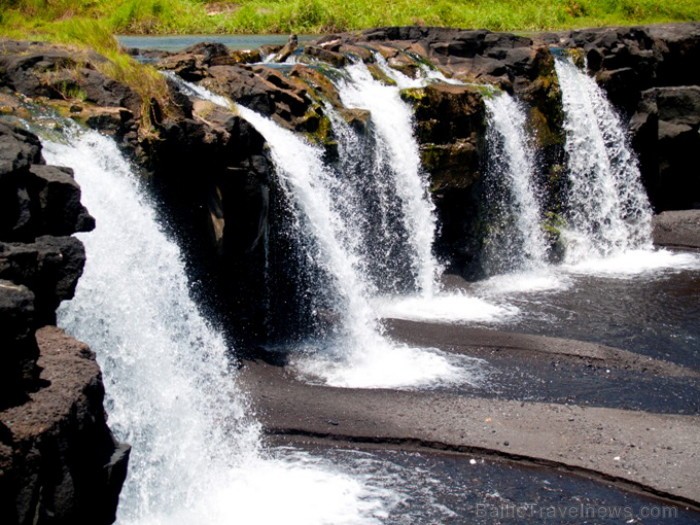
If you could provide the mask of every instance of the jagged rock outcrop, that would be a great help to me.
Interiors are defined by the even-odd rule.
[[[69,169],[44,165],[38,137],[19,128],[0,123],[0,349],[0,518],[6,524],[67,524],[83,523],[108,524],[114,522],[118,495],[126,474],[129,446],[117,444],[108,427],[102,402],[104,394],[99,367],[87,346],[71,338],[55,327],[55,311],[61,301],[72,297],[85,262],[85,253],[81,242],[69,234],[93,229],[94,221],[80,202],[80,190]]]
[[[102,73],[98,66],[105,64],[108,60],[95,52],[69,48],[38,42],[22,42],[0,39],[0,86],[28,97],[50,101],[55,108],[83,122],[90,120],[91,126],[111,133],[131,149],[137,149],[138,119],[143,107],[143,101],[135,89]]]
[[[102,403],[104,394],[100,371],[93,354],[87,346],[66,335],[59,328],[48,326],[36,331],[42,387],[30,394],[28,402],[0,411],[2,430],[0,438],[0,515],[7,524],[72,524],[82,523],[107,524],[114,522],[119,493],[126,474],[129,446],[115,443],[107,427]]]

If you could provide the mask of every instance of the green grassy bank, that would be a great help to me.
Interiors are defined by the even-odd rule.
[[[187,0],[0,0],[1,10],[0,33],[60,33],[62,24],[71,19],[99,20],[106,30],[113,33],[150,34],[200,33],[319,33],[391,25],[434,25],[510,31],[528,31],[609,25],[626,25],[662,22],[700,20],[700,0],[396,0],[382,1],[360,0],[248,0],[223,1]]]

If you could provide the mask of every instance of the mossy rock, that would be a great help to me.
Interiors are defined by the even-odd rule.
[[[376,62],[375,61],[374,51],[368,47],[364,46],[345,44],[339,46],[338,52],[343,54],[349,57],[353,57],[363,61],[368,64]]]
[[[306,90],[308,95],[317,103],[322,104],[326,101],[335,107],[342,107],[339,95],[333,83],[326,73],[323,68],[305,66],[297,65],[289,72],[289,78],[298,81],[296,85],[303,86]]]
[[[387,85],[392,86],[397,86],[396,81],[391,78],[376,64],[366,64],[368,69],[375,80],[379,81]]]
[[[400,90],[400,95],[403,100],[410,103],[415,106],[422,102],[427,96],[425,88],[421,87],[417,87],[415,88],[407,88]]]
[[[551,262],[559,262],[563,259],[566,249],[564,238],[561,231],[567,227],[567,222],[563,215],[550,211],[545,213],[545,217],[541,223],[541,227],[549,247],[549,251]]]
[[[320,107],[316,106],[309,110],[303,118],[304,134],[312,143],[323,146],[327,146],[336,142],[330,119],[323,113]]]
[[[239,64],[256,63],[262,61],[262,55],[260,49],[256,49],[252,50],[235,50],[230,52],[229,57],[232,64]]]
[[[536,55],[537,75],[522,95],[530,108],[529,125],[535,137],[540,148],[565,144],[565,135],[563,127],[564,115],[561,97],[561,91],[555,67],[554,58],[547,48],[540,48]]]
[[[367,110],[352,108],[351,109],[343,108],[338,111],[339,113],[348,124],[356,130],[360,132],[366,132],[370,122],[371,117],[371,113]]]
[[[449,144],[461,139],[470,139],[475,134],[483,134],[485,130],[485,110],[483,102],[482,88],[471,85],[456,85],[444,83],[434,83],[422,88],[414,88],[403,90],[401,94],[402,98],[413,106],[416,125],[416,134],[419,141],[424,144],[432,143],[437,144]]]
[[[576,66],[582,69],[586,66],[586,54],[584,50],[580,48],[570,48],[565,51],[566,55],[570,57],[573,61]]]
[[[437,144],[425,144],[421,146],[421,159],[423,167],[430,175],[430,192],[442,192],[446,190],[463,189],[469,188],[480,177],[479,166],[479,157],[478,150],[471,141],[459,141],[452,144],[445,145]]]
[[[542,111],[536,107],[530,107],[529,123],[538,146],[542,148],[555,145],[560,145],[564,143],[565,139],[561,129],[553,129],[549,121]]]

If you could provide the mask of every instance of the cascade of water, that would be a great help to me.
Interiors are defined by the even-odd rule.
[[[407,387],[428,386],[441,383],[461,383],[474,381],[477,360],[448,355],[434,349],[420,349],[394,343],[385,337],[370,298],[376,289],[371,280],[369,263],[363,245],[363,219],[356,217],[358,193],[343,177],[339,178],[323,161],[323,151],[269,119],[239,105],[239,114],[255,127],[268,143],[281,185],[289,200],[298,226],[303,229],[301,240],[309,258],[329,276],[334,290],[332,301],[333,310],[340,319],[335,334],[328,340],[310,342],[310,355],[294,356],[293,365],[304,375],[334,386],[359,387]],[[349,128],[338,127],[338,132],[347,134],[340,147],[348,149],[340,168],[359,162],[348,153],[353,149],[354,139]],[[176,79],[181,86],[192,94],[220,104],[218,96],[201,87]]]
[[[301,373],[337,386],[374,387],[416,386],[470,381],[474,362],[467,359],[452,358],[434,349],[417,349],[391,342],[382,335],[376,312],[369,301],[371,285],[362,270],[364,266],[361,249],[362,236],[361,223],[343,215],[336,197],[345,191],[337,186],[341,183],[323,162],[322,151],[272,121],[246,108],[239,107],[240,114],[262,134],[269,145],[278,176],[292,204],[299,223],[309,232],[307,248],[314,259],[332,278],[339,303],[334,307],[342,319],[340,330],[332,340],[326,342],[323,351],[311,356],[296,357],[293,364]]]
[[[376,137],[372,134],[359,132],[346,122],[342,115],[329,105],[325,111],[330,120],[338,145],[337,177],[339,182],[334,190],[334,202],[345,220],[354,224],[362,234],[363,240],[359,248],[363,264],[362,272],[371,280],[373,294],[394,295],[415,291],[415,280],[412,274],[411,258],[406,255],[412,253],[409,235],[404,226],[400,207],[396,205],[399,200],[394,183],[394,178],[386,158],[384,149],[376,147]]]
[[[389,67],[379,55],[376,61],[398,85],[388,86],[374,79],[366,65],[360,61],[345,68],[350,80],[341,80],[338,84],[339,93],[345,107],[370,110],[375,134],[377,161],[385,163],[385,171],[391,178],[391,185],[401,201],[401,217],[411,249],[411,266],[418,290],[425,296],[432,296],[436,289],[436,281],[441,272],[441,268],[432,251],[436,225],[434,206],[428,194],[427,180],[422,172],[418,146],[413,133],[413,118],[410,106],[400,98],[401,87],[414,87],[426,81],[413,80]]]
[[[190,298],[184,268],[178,248],[166,236],[157,224],[155,213],[140,190],[136,178],[113,141],[92,131],[68,137],[68,143],[44,141],[44,155],[49,163],[72,167],[83,190],[83,201],[97,219],[96,231],[81,236],[86,247],[87,263],[74,299],[59,308],[59,323],[72,335],[87,342],[96,352],[103,371],[110,423],[119,438],[133,445],[128,479],[121,495],[119,523],[140,525],[205,523],[216,525],[227,523],[374,524],[395,500],[395,495],[312,459],[269,459],[259,445],[259,426],[250,416],[244,394],[237,388],[235,374],[229,365],[223,337],[208,324]],[[269,505],[269,494],[273,494],[278,504]]]
[[[535,177],[536,173],[533,149],[526,132],[526,113],[519,103],[507,93],[485,98],[488,121],[487,137],[489,168],[486,176],[489,221],[490,230],[485,242],[484,255],[487,272],[492,274],[513,271],[526,271],[544,267],[547,256],[547,247],[541,225],[542,217]]]
[[[568,229],[564,232],[567,242],[567,260],[574,261],[594,257],[606,257],[637,248],[651,248],[651,210],[635,157],[629,145],[627,136],[618,115],[595,80],[579,69],[570,58],[556,56],[555,65],[561,88],[565,117],[566,147],[570,188],[568,198]]]
[[[361,278],[362,259],[359,255],[359,244],[362,240],[361,233],[355,224],[345,220],[338,211],[337,205],[334,201],[335,191],[338,181],[323,162],[322,151],[272,121],[244,107],[239,107],[239,113],[263,135],[271,148],[272,158],[284,189],[291,201],[299,223],[303,223],[313,233],[307,248],[315,262],[333,277],[338,297],[347,304],[340,305],[339,310],[346,313],[345,327],[351,336],[361,346],[374,345],[379,332],[375,315],[367,300],[369,294],[367,281]]]

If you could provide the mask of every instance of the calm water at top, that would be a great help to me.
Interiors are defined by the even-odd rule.
[[[175,52],[200,42],[221,43],[232,49],[255,49],[265,45],[282,45],[286,43],[289,37],[281,34],[258,34],[256,35],[184,35],[162,36],[117,36],[119,43],[123,46],[129,48]],[[303,35],[298,37],[300,42],[308,41],[319,37],[315,35]]]

